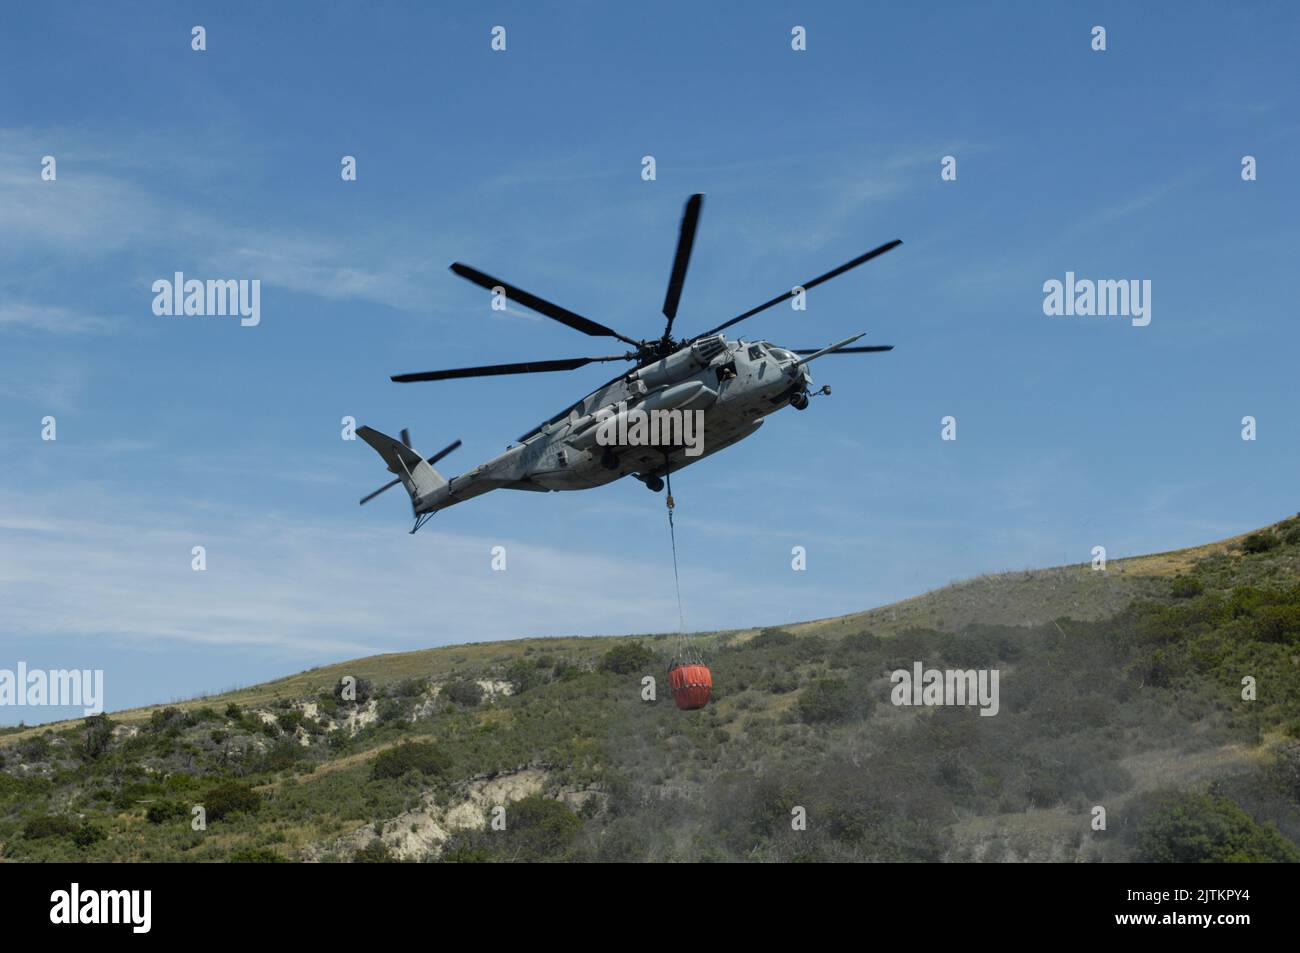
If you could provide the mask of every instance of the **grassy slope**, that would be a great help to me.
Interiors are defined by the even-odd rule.
[[[1057,618],[1100,619],[1114,614],[1136,598],[1148,598],[1165,593],[1167,579],[1194,566],[1201,559],[1234,551],[1248,533],[1190,549],[1110,561],[1106,573],[1093,572],[1087,564],[980,576],[937,589],[885,606],[847,615],[783,626],[792,633],[835,637],[865,629],[887,635],[918,626],[954,631],[970,624],[1035,625]],[[370,656],[309,670],[265,683],[189,700],[114,711],[114,721],[136,725],[167,706],[189,711],[204,706],[225,707],[231,701],[243,707],[269,706],[281,700],[302,698],[333,686],[345,674],[385,684],[406,678],[446,675],[462,664],[492,666],[530,649],[564,652],[618,640],[626,637],[575,637],[476,643]],[[76,724],[78,720],[32,726],[0,735],[0,746],[55,728]],[[701,638],[732,644],[754,637],[760,628],[699,634]]]
[[[1197,556],[1226,551],[1245,535],[1188,550],[1111,562],[1107,573],[1097,573],[1083,565],[980,576],[865,612],[783,626],[788,632],[836,637],[866,628],[885,634],[917,626],[954,630],[972,623],[1032,625],[1060,617],[1095,619],[1107,617],[1137,598],[1164,593],[1163,578],[1194,562]],[[300,698],[334,685],[344,675],[367,678],[382,684],[410,677],[445,675],[462,663],[488,665],[512,658],[528,649],[562,652],[620,640],[627,637],[574,637],[477,643],[371,656],[301,672],[280,679],[219,694],[113,712],[114,720],[128,725],[145,721],[155,712],[170,706],[189,711],[202,706],[223,707],[231,701],[243,707],[272,705],[279,700]],[[56,727],[65,727],[80,720],[29,726],[0,736],[0,746]],[[697,634],[702,638],[731,644],[758,635],[759,628]]]
[[[389,846],[418,856],[417,829],[451,830],[445,819],[454,808],[480,810],[484,779],[531,765],[540,770],[546,793],[580,811],[534,825],[559,840],[518,845],[510,856],[652,859],[832,858],[855,859],[1123,859],[1133,854],[1132,839],[1089,840],[1087,810],[1102,800],[1125,827],[1155,789],[1235,778],[1256,816],[1300,828],[1288,801],[1270,795],[1277,746],[1287,744],[1286,714],[1273,703],[1268,721],[1240,708],[1215,661],[1169,677],[1157,688],[1144,665],[1159,651],[1121,611],[1137,598],[1170,604],[1170,580],[1194,573],[1213,594],[1246,583],[1293,586],[1300,577],[1300,544],[1247,555],[1238,537],[1195,549],[1112,562],[1104,574],[1080,566],[982,577],[869,612],[789,626],[794,637],[754,631],[709,634],[704,640],[718,687],[714,705],[692,716],[639,700],[640,672],[661,673],[672,643],[662,637],[641,640],[658,655],[622,675],[597,669],[602,655],[628,639],[549,639],[476,644],[370,657],[167,708],[192,714],[187,723],[158,706],[113,714],[116,739],[89,763],[78,752],[88,733],[80,721],[13,732],[0,739],[6,758],[0,781],[0,857],[223,860],[231,856],[346,857],[382,830]],[[990,720],[953,709],[922,712],[888,706],[888,672],[915,659],[956,668],[996,664],[1003,672],[1004,715]],[[228,704],[293,718],[292,705],[330,691],[344,674],[372,681],[388,719],[356,733],[310,731],[304,748],[280,731],[223,714]],[[257,815],[234,815],[195,835],[184,821],[151,825],[143,812],[157,802],[203,803],[216,783],[231,779],[255,786],[265,802]],[[466,708],[427,692],[451,678],[519,680],[521,671],[537,683],[515,697]],[[433,774],[374,780],[376,758],[411,739],[433,743],[450,762]],[[69,817],[106,835],[79,847],[69,836],[30,837],[30,821],[42,815]],[[456,856],[493,858],[495,844],[469,832],[450,842]],[[801,840],[786,831],[790,805],[804,806],[817,822]],[[1251,656],[1248,666],[1281,665],[1277,680],[1289,676],[1283,651]],[[813,703],[829,685],[829,717],[818,721]],[[578,825],[561,838],[555,825]]]

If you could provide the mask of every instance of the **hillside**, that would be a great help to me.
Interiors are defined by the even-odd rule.
[[[671,637],[539,639],[469,645],[369,657],[217,696],[0,734],[0,860],[364,860],[1300,860],[1300,523],[1299,516],[1253,533],[1193,549],[1111,562],[1104,573],[1080,566],[980,577],[880,609],[773,629],[697,635],[715,677],[714,701],[700,712],[679,713],[666,690]],[[1001,680],[998,712],[985,718],[973,707],[902,707],[891,704],[891,671],[925,668],[997,670]],[[657,678],[658,701],[641,700],[644,676]],[[1254,678],[1256,698],[1243,700],[1242,678]],[[206,829],[192,829],[195,807],[202,806]],[[1098,808],[1105,809],[1106,829],[1092,829]],[[344,679],[355,679],[356,697],[345,697]],[[505,830],[490,824],[504,807]]]

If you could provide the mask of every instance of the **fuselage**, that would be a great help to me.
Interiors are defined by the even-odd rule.
[[[807,368],[792,352],[765,342],[730,341],[716,334],[681,347],[665,357],[614,379],[524,436],[502,454],[459,476],[415,501],[416,514],[434,512],[497,488],[546,491],[582,490],[600,486],[633,474],[653,486],[665,473],[677,471],[756,432],[766,416],[794,402],[806,401],[811,379]],[[663,411],[666,431],[669,413],[691,414],[698,428],[692,441],[646,443],[633,427],[618,427],[618,414],[647,417],[655,411]],[[626,443],[610,443],[620,435],[632,438]]]

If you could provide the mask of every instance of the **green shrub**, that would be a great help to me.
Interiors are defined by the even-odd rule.
[[[353,856],[353,863],[384,863],[393,861],[391,852],[387,845],[380,839],[376,838],[355,852]]]
[[[744,645],[746,649],[762,649],[786,646],[797,641],[797,637],[790,632],[780,629],[769,628],[763,630]]]
[[[151,713],[147,730],[154,731],[162,731],[174,723],[183,720],[183,713],[177,708],[169,706],[165,708],[156,710]]]
[[[796,690],[799,686],[799,679],[792,674],[788,673],[782,673],[774,676],[768,684],[767,688],[770,693],[775,694],[786,694]]]
[[[477,705],[482,701],[483,691],[476,681],[468,679],[453,679],[444,684],[442,691],[443,696],[458,705],[465,707],[472,707]]]
[[[880,637],[868,631],[864,631],[844,636],[840,643],[841,648],[847,651],[863,653],[869,652],[879,647],[882,643]]]
[[[178,801],[162,800],[150,804],[146,811],[146,819],[152,824],[162,824],[188,815],[187,807]]]
[[[804,662],[820,660],[825,657],[828,645],[825,639],[819,636],[812,635],[797,639],[794,648],[796,658]]]
[[[1264,642],[1294,642],[1300,635],[1300,605],[1294,603],[1286,605],[1263,606],[1258,609],[1254,616],[1252,628],[1255,638]]]
[[[107,750],[112,739],[114,725],[107,715],[97,714],[85,719],[81,750],[84,757],[88,760],[95,760]]]
[[[800,719],[808,724],[825,723],[845,720],[856,714],[861,704],[846,681],[835,679],[816,679],[801,691],[797,705]]]
[[[165,793],[161,785],[153,782],[135,782],[122,785],[113,797],[113,805],[120,810],[131,810],[136,808],[141,801],[155,799]]]
[[[187,724],[196,725],[211,721],[220,721],[222,716],[209,706],[204,706],[190,712],[186,717]]]
[[[202,802],[206,810],[207,820],[218,820],[241,813],[258,813],[263,798],[248,785],[237,782],[226,782],[208,790]]]
[[[1300,849],[1288,841],[1271,825],[1259,825],[1230,798],[1190,792],[1166,792],[1158,796],[1156,805],[1141,821],[1138,832],[1138,856],[1141,861],[1157,863],[1292,862],[1300,862]]]
[[[387,693],[390,697],[401,698],[416,698],[423,695],[428,683],[425,678],[411,677],[400,681],[390,686]]]
[[[1173,581],[1171,588],[1171,595],[1176,598],[1192,598],[1203,593],[1204,587],[1201,581],[1196,577],[1179,575]]]
[[[250,767],[255,772],[277,772],[291,769],[308,758],[307,750],[296,741],[290,738],[281,738],[274,743],[260,756],[251,760]]]
[[[655,663],[655,655],[639,641],[632,641],[614,646],[601,657],[600,670],[621,675],[643,673]]]
[[[394,747],[383,750],[377,755],[372,764],[371,779],[376,780],[399,778],[411,771],[416,771],[427,776],[440,776],[450,767],[450,762],[446,755],[433,744],[418,742],[405,742]]]
[[[49,757],[52,748],[45,734],[25,739],[17,744],[17,750],[24,761],[43,761]]]
[[[506,828],[504,840],[513,858],[522,861],[544,861],[561,859],[583,826],[576,814],[561,802],[533,794],[506,807]]]
[[[41,815],[30,820],[26,824],[23,832],[26,839],[33,840],[72,835],[79,829],[79,824],[75,819],[62,815]]]
[[[285,859],[275,852],[265,847],[242,847],[231,852],[227,860],[232,863],[285,863]]]
[[[439,858],[443,863],[487,863],[492,860],[492,856],[485,846],[468,843],[464,836],[453,836],[444,847],[443,851]]]
[[[88,823],[77,828],[72,835],[72,841],[78,847],[84,849],[106,839],[107,834],[100,828]]]
[[[377,721],[380,726],[407,723],[409,713],[409,702],[400,698],[385,698],[379,703],[377,713]]]
[[[239,730],[251,734],[263,733],[266,727],[266,725],[258,715],[251,712],[245,711],[240,714],[238,721],[238,726]],[[270,726],[275,734],[278,734],[278,726],[271,722]]]
[[[547,680],[546,672],[538,665],[525,659],[516,659],[509,664],[505,671],[505,680],[510,682],[514,694],[518,695],[545,684]]]
[[[1275,548],[1279,545],[1279,538],[1269,530],[1249,534],[1243,542],[1242,547],[1246,553],[1256,554],[1265,552]]]

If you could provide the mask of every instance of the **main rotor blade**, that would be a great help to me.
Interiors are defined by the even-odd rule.
[[[848,345],[861,338],[865,332],[861,332],[857,334],[829,346],[813,351],[796,362],[796,366],[802,366],[822,356],[842,350]]]
[[[801,287],[806,291],[815,287],[897,247],[902,244],[901,240],[893,240],[870,251],[824,274],[805,283]],[[796,292],[792,290],[770,300],[698,336],[703,337],[718,333],[768,308],[794,297]]]
[[[454,273],[490,291],[497,287],[503,288],[507,298],[574,329],[592,336],[611,336],[638,348],[640,343],[605,326],[529,293],[517,287],[458,262],[449,266]]]
[[[615,356],[536,361],[443,370],[395,375],[390,378],[395,382],[415,382],[477,377],[572,370],[596,362],[606,362],[630,359],[625,355]]]
[[[870,353],[891,351],[894,346],[890,345],[888,346],[875,346],[845,347],[826,353]],[[792,349],[793,353],[799,355],[809,355],[817,353],[818,349]]]
[[[663,314],[668,318],[664,333],[664,339],[670,338],[672,326],[676,316],[698,224],[703,198],[703,194],[694,194],[688,200],[685,206],[680,226],[679,239],[669,283],[663,307]]]

